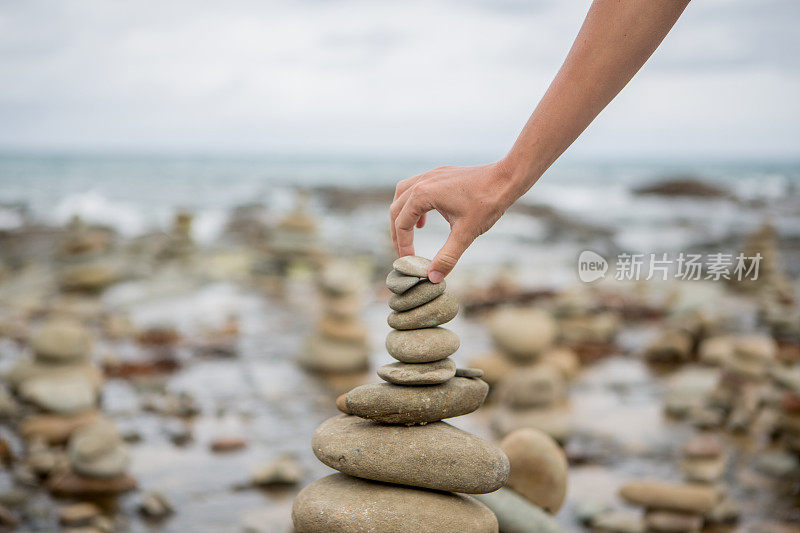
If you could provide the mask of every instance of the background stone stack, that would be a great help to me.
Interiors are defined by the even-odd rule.
[[[574,353],[580,365],[590,364],[610,355],[616,350],[615,339],[622,322],[621,318],[617,311],[610,309],[606,298],[583,291],[567,290],[557,295],[550,309],[558,323],[560,334],[560,343]]]
[[[319,240],[316,219],[308,212],[309,194],[304,192],[298,192],[295,209],[282,219],[272,233],[269,244],[270,260],[278,273],[282,275],[286,273],[291,265],[296,262],[305,262],[310,266],[316,267],[318,262],[321,258],[323,250]]]
[[[800,456],[800,372],[782,369],[773,371],[772,375],[775,386],[780,395],[779,406],[777,410],[776,435],[783,446],[790,453]]]
[[[777,347],[774,341],[768,336],[758,335],[737,336],[729,354],[722,358],[722,368],[718,383],[703,407],[690,414],[695,424],[704,427],[713,427],[717,425],[725,425],[729,430],[737,432],[748,432],[762,405],[764,396],[769,386],[766,378],[769,368],[776,363]]]
[[[83,221],[76,217],[70,223],[60,245],[59,252],[59,281],[61,288],[65,291],[87,293],[98,293],[119,279],[119,267],[110,259],[111,239],[112,234],[108,231],[101,229],[88,227]]]
[[[358,275],[354,275],[354,266],[345,262],[331,262],[324,268],[320,277],[320,294],[322,301],[322,317],[318,325],[317,330],[309,340],[305,349],[299,359],[300,364],[309,370],[327,374],[353,373],[366,370],[369,363],[369,346],[367,340],[367,330],[359,316],[361,308],[360,289],[361,283]]]
[[[723,451],[720,439],[714,434],[707,433],[695,436],[684,445],[682,452],[681,469],[687,481],[701,483],[714,483],[720,480],[725,472],[727,464],[727,458]]]
[[[187,211],[181,210],[176,213],[173,222],[172,227],[162,247],[157,254],[158,259],[166,261],[172,260],[183,261],[189,261],[197,249],[192,236],[193,215]]]
[[[32,338],[33,357],[21,360],[12,368],[6,377],[11,388],[16,391],[19,397],[36,408],[38,412],[32,416],[33,422],[24,421],[21,428],[23,432],[37,422],[42,416],[67,420],[73,417],[79,417],[83,414],[95,410],[103,381],[102,374],[88,359],[91,346],[91,338],[87,329],[80,322],[65,318],[53,318],[42,325]]]
[[[492,427],[499,435],[504,436],[515,430],[523,428],[536,428],[562,443],[568,439],[572,431],[572,425],[568,408],[566,404],[566,388],[563,376],[553,367],[546,364],[539,364],[519,370],[501,382],[498,389],[499,405],[492,420]]]
[[[472,360],[469,365],[484,370],[484,379],[493,387],[501,382],[506,377],[516,372],[519,368],[533,365],[541,362],[552,348],[558,332],[558,325],[546,311],[530,308],[506,308],[494,312],[489,318],[488,327],[491,338],[496,349],[494,353]],[[572,356],[573,363],[565,365],[577,368],[579,362]]]
[[[683,447],[680,467],[687,482],[699,484],[706,484],[710,487],[716,487],[723,494],[727,494],[727,488],[723,479],[728,468],[728,457],[723,448],[721,439],[713,433],[702,433],[687,441]],[[739,517],[739,505],[731,498],[726,496],[715,505],[713,509],[704,516],[704,523],[707,527],[713,525],[728,525],[736,522]]]
[[[346,413],[327,420],[315,432],[311,447],[321,462],[343,473],[329,476],[306,487],[296,498],[292,514],[297,533],[341,531],[448,532],[497,532],[498,524],[494,514],[477,500],[459,493],[478,494],[495,491],[505,483],[509,474],[509,460],[500,448],[448,424],[441,419],[467,414],[480,407],[488,391],[488,385],[478,378],[480,370],[458,370],[448,357],[459,348],[459,339],[454,333],[439,326],[454,318],[458,310],[457,300],[446,292],[445,283],[433,284],[426,280],[429,261],[413,255],[396,260],[386,284],[395,295],[389,300],[393,311],[388,320],[394,330],[386,339],[387,351],[400,362],[382,367],[378,373],[387,383],[363,385],[350,391],[336,404]]]
[[[568,437],[572,428],[566,404],[566,380],[574,376],[580,366],[575,354],[566,348],[557,348],[553,346],[558,330],[557,324],[546,311],[528,308],[507,308],[494,313],[489,320],[489,331],[499,353],[471,363],[479,368],[483,368],[496,384],[497,396],[499,403],[492,422],[494,430],[502,437],[519,428],[537,428],[563,443]]]
[[[127,473],[130,458],[127,447],[113,422],[106,418],[101,417],[92,423],[75,431],[70,438],[67,448],[67,454],[69,461],[69,469],[65,472],[56,474],[47,481],[48,489],[55,494],[62,496],[79,497],[111,496],[129,491],[136,487],[136,480]]]

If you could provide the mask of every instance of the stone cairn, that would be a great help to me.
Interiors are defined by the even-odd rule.
[[[324,374],[346,374],[364,371],[369,367],[369,348],[366,328],[359,316],[361,308],[360,291],[360,280],[353,273],[353,266],[345,262],[331,262],[321,272],[319,287],[322,306],[322,316],[316,331],[309,340],[299,359],[301,366],[313,372]]]
[[[35,410],[19,425],[24,438],[42,437],[50,443],[64,442],[72,430],[96,417],[99,394],[103,381],[101,372],[90,362],[88,357],[91,346],[91,337],[88,331],[80,322],[66,318],[51,318],[36,331],[32,339],[33,356],[19,361],[7,374],[6,380],[11,389]]]
[[[59,284],[64,291],[69,292],[96,294],[115,282],[119,277],[119,268],[108,258],[111,247],[111,233],[106,230],[88,227],[78,216],[70,221],[66,233],[59,246],[58,269]]]
[[[114,422],[102,416],[89,425],[78,429],[71,435],[67,448],[67,456],[69,460],[69,468],[65,471],[54,474],[47,482],[48,489],[56,495],[68,497],[100,497],[113,496],[135,489],[137,485],[136,481],[127,471],[130,462],[128,449]]]
[[[157,258],[162,261],[169,261],[173,260],[183,262],[190,260],[195,252],[196,247],[192,235],[193,215],[189,211],[181,210],[175,214],[171,228],[167,235],[162,247],[157,254]]]
[[[276,270],[278,274],[285,275],[292,263],[301,262],[316,268],[322,258],[323,250],[319,240],[317,222],[308,209],[309,199],[309,193],[298,191],[295,208],[281,220],[272,233],[268,248],[271,255],[268,260],[269,266],[263,267],[269,270]]]
[[[18,362],[6,376],[7,383],[25,404],[18,430],[26,443],[26,465],[40,478],[44,479],[46,487],[55,494],[70,497],[114,495],[135,488],[136,482],[126,471],[128,464],[127,448],[112,422],[102,416],[98,408],[99,398],[103,382],[102,374],[89,360],[92,341],[89,331],[79,322],[66,318],[49,318],[32,337],[33,357]],[[60,447],[66,443],[66,452]]]
[[[507,308],[493,314],[488,321],[489,332],[498,352],[471,364],[484,370],[492,383],[496,385],[499,404],[492,419],[492,427],[502,437],[517,429],[526,428],[537,428],[562,443],[568,438],[572,428],[566,402],[566,380],[574,376],[580,366],[572,350],[562,347],[554,347],[558,329],[550,314],[542,310],[530,308]]]
[[[316,430],[312,444],[313,452],[321,462],[341,472],[316,481],[299,493],[294,503],[292,515],[296,533],[341,531],[448,532],[497,532],[498,524],[494,514],[484,505],[466,494],[482,494],[498,490],[509,477],[509,460],[499,447],[447,424],[443,419],[467,414],[479,408],[488,393],[488,385],[479,378],[481,371],[469,369],[459,370],[449,356],[459,348],[459,338],[451,331],[438,327],[456,317],[459,303],[446,290],[445,282],[435,284],[425,279],[430,262],[414,255],[396,259],[386,284],[394,294],[389,303],[394,312],[387,319],[393,330],[386,339],[387,350],[398,362],[381,367],[377,373],[386,383],[361,385],[337,400],[337,405],[344,413],[326,421]]]

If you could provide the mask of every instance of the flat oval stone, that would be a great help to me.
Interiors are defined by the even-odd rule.
[[[316,481],[306,487],[297,495],[292,508],[292,517],[295,533],[329,533],[333,531],[344,533],[359,533],[370,531],[401,533],[417,533],[425,531],[435,531],[439,533],[497,533],[498,527],[494,514],[485,506],[470,496],[388,484],[356,478],[337,473]]]
[[[427,303],[407,311],[399,312],[396,311],[391,313],[388,318],[388,325],[394,329],[401,330],[405,330],[434,327],[448,322],[454,318],[458,312],[458,302],[456,298],[448,293],[444,293]]]
[[[402,274],[396,270],[392,270],[388,275],[386,279],[386,287],[392,292],[396,294],[402,294],[411,288],[419,282],[422,278]]]
[[[621,487],[619,492],[620,496],[631,504],[651,508],[698,514],[704,514],[711,511],[720,499],[720,494],[715,486],[710,486],[695,484],[677,484],[643,481],[634,481],[626,484]]]
[[[420,363],[431,362],[443,359],[451,355],[457,351],[460,345],[460,339],[453,331],[439,327],[411,330],[396,330],[389,333],[386,338],[386,349],[390,355],[401,362],[412,363]]]
[[[478,378],[482,378],[484,374],[483,370],[475,368],[457,368],[455,372],[455,376],[457,377]]]
[[[439,385],[416,386],[401,386],[388,383],[376,383],[359,386],[347,393],[345,400],[347,409],[354,415],[376,421],[393,424],[420,424],[468,414],[478,409],[485,399],[489,388],[483,380],[466,378],[453,378]]]
[[[427,280],[422,280],[404,293],[392,295],[389,301],[389,307],[395,311],[406,311],[422,305],[429,302],[444,293],[446,286],[445,281],[435,284]]]
[[[432,423],[424,426],[405,427],[380,424],[353,416],[339,415],[326,420],[316,431],[312,440],[312,448],[318,459],[328,466],[347,474],[366,479],[445,491],[475,494],[492,492],[504,484],[509,475],[509,462],[502,450],[494,444],[443,422]]]
[[[433,385],[443,383],[454,377],[456,372],[456,367],[455,363],[452,359],[446,358],[442,360],[430,363],[426,363],[412,364],[399,362],[382,366],[378,369],[377,373],[380,378],[388,382],[399,385]]]
[[[408,255],[397,259],[393,263],[393,268],[402,274],[423,278],[427,278],[431,260],[421,257]]]
[[[91,338],[87,328],[79,322],[69,319],[51,319],[40,328],[32,339],[32,346],[38,358],[58,363],[74,361],[84,358],[88,355],[91,347]]]

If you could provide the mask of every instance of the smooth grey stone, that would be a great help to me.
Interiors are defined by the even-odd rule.
[[[564,531],[554,518],[541,509],[532,504],[508,487],[502,487],[496,491],[488,494],[475,495],[474,497],[486,505],[496,515],[499,525],[500,533],[560,533]]]
[[[470,496],[390,484],[367,480],[336,473],[316,481],[303,489],[294,500],[292,512],[295,533],[360,533],[369,532],[416,533],[431,531],[439,533],[497,533],[498,529],[496,517],[487,507]]]
[[[503,404],[514,408],[521,409],[535,407],[545,407],[558,402],[566,393],[565,383],[561,373],[552,366],[543,364],[538,364],[517,370],[504,379],[497,388],[498,396]]]
[[[67,451],[71,466],[76,473],[93,478],[113,478],[125,473],[130,461],[128,450],[115,425],[110,420],[100,419],[90,425],[76,430],[70,438]]]
[[[392,265],[394,269],[405,275],[423,278],[427,278],[431,260],[417,256],[405,256],[395,260]]]
[[[443,359],[451,355],[457,351],[460,345],[460,339],[454,332],[449,329],[438,327],[409,330],[394,330],[387,335],[385,345],[389,354],[399,361],[409,363],[422,363],[431,362]]]
[[[407,311],[399,312],[395,311],[390,314],[388,318],[388,325],[394,329],[405,330],[427,328],[441,325],[448,322],[454,318],[458,312],[458,302],[456,298],[448,293],[444,293],[425,304]]]
[[[455,374],[456,377],[477,378],[482,378],[484,374],[483,370],[475,368],[457,368]]]
[[[406,276],[395,270],[392,270],[388,275],[386,279],[386,287],[392,292],[396,294],[401,294],[407,291],[419,282],[422,278],[411,276]]]
[[[348,412],[360,417],[390,424],[418,424],[431,422],[467,414],[478,409],[488,393],[488,385],[480,379],[460,378],[453,378],[439,385],[414,386],[402,386],[386,383],[376,383],[359,386],[346,393],[345,402]]]
[[[439,283],[435,284],[427,280],[423,280],[402,294],[396,294],[391,297],[389,301],[389,307],[395,311],[405,311],[422,305],[429,302],[444,293],[447,284],[443,281]]]
[[[455,363],[452,359],[446,358],[442,360],[430,363],[424,363],[412,364],[399,362],[382,366],[378,369],[377,373],[380,378],[388,382],[399,385],[433,385],[443,383],[454,377],[456,372],[456,367]]]
[[[92,409],[97,403],[97,394],[91,382],[80,375],[70,373],[68,374],[56,373],[50,376],[42,376],[25,381],[19,388],[19,396],[43,410],[50,413],[67,414],[73,414]]]
[[[63,319],[51,319],[40,328],[32,338],[32,346],[38,359],[57,363],[74,362],[86,358],[89,354],[91,346],[91,337],[87,328],[75,320]]]
[[[381,424],[354,416],[338,415],[322,423],[313,436],[312,449],[319,460],[328,466],[347,474],[366,479],[439,490],[471,494],[491,492],[501,487],[509,476],[509,462],[502,450],[494,444],[443,422],[407,427]]]

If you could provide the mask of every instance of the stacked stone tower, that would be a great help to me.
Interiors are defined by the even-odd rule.
[[[343,261],[334,261],[325,266],[321,274],[319,286],[321,299],[322,315],[315,332],[309,339],[304,351],[300,355],[298,361],[302,366],[310,371],[323,374],[345,374],[366,371],[369,365],[369,347],[366,327],[360,317],[361,308],[360,277],[354,274],[354,265]]]
[[[312,444],[314,453],[322,462],[340,472],[312,483],[296,497],[292,514],[296,533],[369,531],[418,532],[495,532],[499,529],[494,514],[480,502],[463,494],[481,494],[495,491],[505,483],[509,474],[509,460],[499,447],[454,427],[442,420],[476,411],[485,399],[488,389],[479,370],[458,370],[449,356],[459,348],[459,339],[452,331],[438,327],[456,317],[459,303],[446,290],[444,282],[435,285],[426,279],[430,261],[415,256],[396,259],[386,284],[394,294],[389,303],[394,311],[387,319],[393,330],[386,339],[387,350],[399,362],[381,367],[377,372],[386,383],[364,385],[351,390],[337,405],[346,413],[327,420],[316,430]]]

